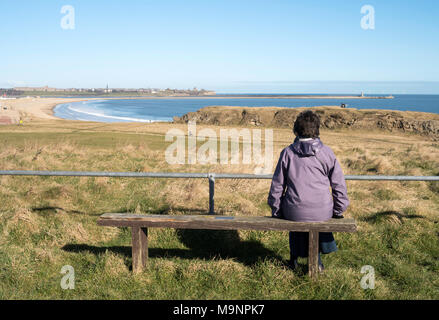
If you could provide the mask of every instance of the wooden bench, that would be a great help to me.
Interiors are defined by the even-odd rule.
[[[238,230],[242,229],[253,230],[280,231],[286,231],[309,232],[309,274],[311,278],[316,278],[318,271],[319,232],[355,232],[357,227],[354,219],[334,219],[324,222],[296,222],[268,217],[246,216],[191,215],[150,215],[129,214],[107,213],[100,216],[97,224],[101,226],[122,227],[132,227],[132,248],[133,270],[134,273],[140,272],[145,266],[148,258],[148,228],[202,229],[221,230]]]

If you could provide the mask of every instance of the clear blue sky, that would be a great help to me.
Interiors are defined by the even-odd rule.
[[[112,87],[143,87],[200,88],[213,89],[219,92],[348,92],[362,89],[366,92],[388,91],[394,93],[439,93],[439,0],[385,0],[365,1],[313,0],[309,1],[277,0],[268,1],[250,0],[153,1],[143,0],[130,1],[112,0],[1,0],[0,5],[0,87],[46,85],[58,87],[104,87],[107,83]],[[75,8],[75,30],[61,29],[61,7],[70,4]],[[359,22],[364,15],[360,11],[363,5],[372,5],[375,10],[375,30],[363,30]]]

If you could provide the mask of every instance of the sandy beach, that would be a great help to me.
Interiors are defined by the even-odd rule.
[[[4,100],[0,100],[0,104],[3,106],[6,106],[10,108],[13,113],[15,111],[20,113],[21,118],[25,121],[33,120],[36,118],[48,120],[55,120],[60,119],[53,115],[53,108],[59,104],[80,101],[91,100],[95,100],[92,98],[28,98],[20,98],[18,99]]]

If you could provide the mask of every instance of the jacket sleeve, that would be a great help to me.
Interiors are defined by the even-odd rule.
[[[272,216],[280,218],[281,216],[281,212],[280,207],[281,203],[281,199],[285,190],[287,179],[287,153],[285,148],[281,153],[275,171],[273,175],[271,186],[268,198],[268,204],[271,208],[272,212]]]
[[[331,151],[331,157],[332,167],[329,172],[329,178],[331,186],[334,205],[333,214],[339,216],[343,214],[347,209],[349,205],[349,201],[347,193],[347,188],[344,176],[340,165],[334,154]]]

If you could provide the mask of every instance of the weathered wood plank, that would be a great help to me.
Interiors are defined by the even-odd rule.
[[[141,272],[146,265],[148,254],[148,247],[147,228],[143,228],[135,226],[136,227],[132,227],[132,248],[133,272],[136,273]]]
[[[102,215],[98,221],[99,225],[104,226],[127,227],[148,227],[165,228],[188,229],[238,230],[242,229],[255,230],[292,231],[298,231],[307,232],[311,231],[330,232],[355,232],[357,227],[354,219],[333,219],[323,222],[297,222],[269,217],[249,216],[223,216],[201,215],[152,215],[122,214],[112,213]]]
[[[318,266],[319,243],[319,232],[314,230],[309,232],[309,245],[308,260],[308,264],[309,268],[308,269],[309,275],[311,279],[316,279],[319,271]]]
[[[141,250],[142,256],[141,255],[142,270],[146,265],[148,257],[148,229],[146,228],[140,228],[140,240]]]

